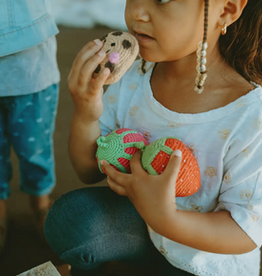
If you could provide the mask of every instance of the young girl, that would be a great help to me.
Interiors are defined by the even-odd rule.
[[[72,275],[98,275],[99,265],[110,260],[118,260],[152,265],[159,275],[182,275],[259,276],[262,216],[262,90],[260,86],[262,74],[261,45],[262,0],[127,0],[125,16],[129,31],[139,40],[141,57],[149,63],[140,65],[138,60],[118,83],[111,85],[103,97],[103,85],[109,73],[106,68],[95,81],[91,75],[105,55],[101,50],[102,44],[99,40],[88,43],[80,52],[76,58],[69,76],[69,86],[74,103],[74,109],[69,146],[70,155],[74,168],[83,182],[90,184],[100,181],[106,176],[99,172],[95,156],[97,147],[96,141],[100,135],[105,135],[115,128],[131,128],[143,133],[150,142],[165,136],[174,136],[179,138],[191,149],[198,161],[201,172],[201,189],[194,195],[183,198],[175,198],[175,182],[183,158],[180,151],[175,151],[164,173],[159,176],[150,176],[141,168],[139,152],[131,161],[131,174],[123,174],[113,169],[106,161],[102,161],[109,187],[87,188],[70,192],[57,201],[49,213],[45,227],[46,237],[53,250],[66,262],[72,266]]]

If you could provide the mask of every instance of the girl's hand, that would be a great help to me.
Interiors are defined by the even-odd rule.
[[[162,217],[171,212],[175,212],[176,210],[175,196],[176,188],[176,180],[179,172],[182,152],[178,150],[171,155],[170,160],[165,170],[161,175],[153,176],[144,171],[140,161],[141,153],[137,152],[130,161],[131,174],[122,173],[117,171],[104,160],[101,163],[107,175],[107,180],[109,187],[119,195],[127,196],[133,204],[146,223],[154,229],[153,226],[160,221]]]
[[[78,54],[74,61],[70,72],[68,78],[68,83],[71,94],[74,104],[75,108],[75,112],[86,122],[95,122],[101,117],[103,109],[102,99],[103,91],[103,86],[111,71],[107,68],[95,79],[92,78],[93,73],[97,67],[102,61],[105,57],[105,52],[101,51],[103,44],[100,40],[96,40],[86,44]]]

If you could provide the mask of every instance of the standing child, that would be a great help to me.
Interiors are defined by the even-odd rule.
[[[60,76],[56,58],[56,35],[58,30],[53,18],[48,12],[44,1],[30,1],[0,0],[0,254],[3,250],[7,235],[7,219],[6,202],[10,195],[10,183],[12,176],[12,167],[10,161],[10,150],[12,146],[19,160],[20,182],[20,189],[29,195],[30,206],[35,216],[38,230],[43,229],[44,220],[50,205],[49,195],[54,188],[55,182],[53,143],[53,136],[59,91]]]
[[[101,134],[105,135],[117,127],[134,129],[144,134],[150,142],[165,136],[179,137],[193,152],[200,166],[202,181],[201,189],[194,195],[182,198],[175,198],[175,184],[180,165],[184,161],[180,151],[174,152],[164,173],[159,176],[150,176],[141,168],[140,154],[136,154],[131,161],[131,174],[124,174],[113,169],[107,162],[102,161],[109,187],[80,189],[64,195],[54,205],[48,215],[45,226],[46,237],[53,250],[66,262],[72,266],[72,275],[95,275],[101,264],[110,260],[149,263],[158,269],[158,275],[259,276],[262,217],[262,97],[261,79],[262,75],[261,44],[262,30],[262,0],[127,0],[125,13],[128,30],[138,38],[142,58],[153,65],[142,63],[141,69],[138,60],[118,83],[110,86],[102,101],[103,85],[109,74],[107,69],[94,81],[91,74],[106,55],[100,51],[102,45],[99,40],[86,44],[77,56],[69,76],[69,86],[74,104],[74,109],[69,146],[70,155],[74,168],[83,182],[92,184],[106,177],[99,172],[95,157],[97,147],[96,141]]]

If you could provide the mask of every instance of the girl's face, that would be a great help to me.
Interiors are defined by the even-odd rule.
[[[137,37],[140,47],[140,54],[145,60],[153,62],[170,61],[178,60],[196,52],[199,41],[202,41],[204,24],[204,0],[126,0],[126,6],[125,15],[126,23],[130,33]],[[209,18],[209,27],[213,25],[213,29],[216,24],[215,18]],[[215,11],[214,6],[211,10],[219,16],[219,10]]]

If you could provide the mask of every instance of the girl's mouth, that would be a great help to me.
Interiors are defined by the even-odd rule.
[[[135,32],[135,37],[137,38],[138,42],[142,43],[149,42],[155,40],[154,38],[149,36],[145,34]]]

